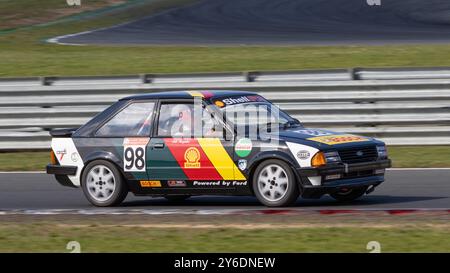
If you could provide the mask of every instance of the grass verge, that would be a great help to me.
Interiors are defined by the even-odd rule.
[[[429,168],[450,167],[450,146],[393,146],[388,148],[388,152],[390,157],[393,161],[393,166],[400,168]]]
[[[393,167],[402,168],[427,168],[450,167],[450,146],[390,146],[388,150],[390,157],[393,161]],[[0,153],[0,171],[42,171],[49,162],[49,152],[19,152],[17,153]]]
[[[3,45],[0,40],[0,58],[3,64],[0,68],[0,76],[42,76],[110,75],[149,73],[219,72],[230,71],[316,69],[324,68],[369,67],[410,66],[450,66],[450,47],[425,45],[421,46],[354,46],[340,47],[336,46],[322,47],[273,47],[269,46],[253,47],[214,47],[152,46],[71,46],[49,45],[39,43],[30,45],[23,43],[12,46]]]
[[[2,235],[0,239],[0,252],[65,252],[65,246],[70,241],[75,240],[80,243],[83,252],[233,252],[366,252],[366,246],[368,238],[383,242],[387,242],[382,249],[385,252],[444,252],[449,251],[446,238],[450,237],[450,231],[429,228],[409,229],[398,228],[386,229],[368,228],[363,230],[358,228],[307,228],[261,229],[245,230],[224,228],[220,229],[160,228],[120,227],[99,227],[73,228],[69,226],[64,228],[47,225],[27,225],[0,228]]]
[[[83,2],[81,6],[69,6],[65,0],[42,0],[38,1],[22,0],[15,0],[13,1],[0,1],[0,31],[5,30],[13,30],[19,28],[53,21],[72,15],[94,10],[98,10],[102,8],[120,5],[128,2],[132,2],[137,0],[91,0]]]
[[[449,252],[450,234],[448,223],[448,216],[440,216],[439,224],[434,225],[432,220],[420,223],[416,219],[414,224],[399,221],[394,218],[384,220],[384,227],[374,223],[370,226],[366,223],[372,221],[377,216],[371,216],[362,223],[362,217],[350,224],[334,226],[342,217],[327,216],[315,223],[310,222],[311,218],[319,219],[315,216],[283,216],[279,217],[267,216],[263,219],[252,215],[245,222],[251,223],[241,227],[242,218],[205,216],[199,220],[191,216],[172,216],[168,217],[148,216],[138,216],[130,217],[126,220],[120,220],[121,216],[112,216],[108,220],[92,217],[69,220],[63,216],[56,220],[48,219],[36,221],[36,216],[14,221],[3,219],[0,228],[0,252],[67,252],[66,245],[69,241],[78,241],[81,245],[81,252],[368,252],[365,247],[369,241],[380,241],[382,252]],[[177,227],[175,223],[181,223],[180,217],[189,222],[189,226]],[[226,224],[235,223],[232,228]],[[209,223],[206,227],[201,224]],[[300,224],[297,228],[294,223]],[[281,224],[286,221],[290,223]]]
[[[45,167],[50,161],[50,156],[49,152],[19,152],[15,153],[0,153],[0,171],[44,171]]]

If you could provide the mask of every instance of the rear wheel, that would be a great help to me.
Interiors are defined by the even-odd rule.
[[[358,188],[342,189],[336,192],[332,193],[329,195],[338,201],[343,202],[348,202],[353,201],[359,198],[363,195],[364,195],[367,190],[368,187],[362,187]]]
[[[121,174],[115,165],[110,162],[102,160],[97,160],[88,164],[86,167],[82,177],[82,188],[85,195],[89,202],[96,206],[105,207],[118,205],[126,198],[128,191],[127,186]]]
[[[190,195],[168,195],[163,197],[169,201],[172,202],[180,202],[185,200],[191,197]]]
[[[256,168],[253,178],[253,186],[254,192],[259,201],[265,205],[271,207],[279,207],[292,205],[297,200],[299,193],[295,178],[291,169],[286,163],[280,160],[273,159],[264,161]]]

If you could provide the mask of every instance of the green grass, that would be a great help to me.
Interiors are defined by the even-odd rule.
[[[403,168],[412,167],[432,168],[433,167],[450,167],[450,146],[390,146],[388,149],[389,155],[393,162],[393,167]],[[0,171],[32,171],[43,170],[49,161],[49,152],[19,152],[17,153],[0,153]]]
[[[50,162],[50,152],[19,152],[17,153],[0,153],[0,171],[40,171],[44,170],[46,165]]]
[[[419,167],[423,168],[438,167],[450,167],[450,146],[402,146],[393,147],[388,147],[388,152],[390,157],[394,163],[394,167],[404,168],[407,167]]]
[[[13,46],[0,45],[0,58],[3,64],[0,68],[0,76],[31,76],[54,75],[107,75],[149,73],[217,72],[228,71],[273,70],[315,69],[324,68],[342,68],[359,66],[368,67],[403,66],[441,66],[450,65],[450,46],[396,46],[374,47],[353,46],[343,47],[178,47],[174,46],[158,47],[131,46],[127,47],[85,46],[81,47],[38,44],[28,45],[22,44]]]
[[[123,2],[130,2],[130,0],[126,1],[118,0],[91,0],[82,2],[82,6],[68,6],[65,0],[42,0],[38,1],[30,0],[16,0],[12,1],[8,0],[0,0],[0,30],[13,29],[46,22],[56,20],[63,17],[114,5]]]
[[[104,75],[146,73],[205,72],[220,71],[275,70],[322,68],[340,68],[360,66],[371,67],[398,66],[450,66],[450,45],[401,45],[379,46],[219,46],[215,47],[201,46],[182,47],[175,46],[63,46],[43,43],[44,39],[57,36],[115,24],[160,11],[172,7],[192,3],[196,0],[157,0],[111,12],[105,15],[60,21],[62,23],[20,29],[12,32],[5,32],[0,35],[0,76],[66,75]],[[6,1],[0,1],[0,10],[6,5]],[[40,10],[40,6],[33,6],[33,12]],[[41,9],[49,8],[45,4]],[[55,0],[47,0],[42,2],[50,2]],[[24,6],[25,10],[32,9]]]
[[[66,1],[54,0],[37,1],[23,0],[16,0],[12,1],[4,0],[0,0],[0,30],[8,29],[18,27],[24,26],[42,21],[46,21],[45,17],[47,17],[55,13],[56,9],[61,9],[67,7]]]
[[[251,229],[221,228],[217,229],[199,228],[166,228],[144,227],[104,226],[93,225],[84,227],[23,223],[19,225],[0,225],[0,252],[69,252],[65,248],[67,243],[74,240],[80,243],[82,252],[368,252],[365,247],[369,241],[377,241],[381,243],[381,252],[450,252],[450,232],[449,228],[415,227],[366,228],[348,227],[283,228]]]

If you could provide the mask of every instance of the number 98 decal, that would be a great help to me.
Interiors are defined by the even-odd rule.
[[[124,159],[123,157],[124,164],[124,172],[146,172],[146,147],[148,143],[149,139],[147,138],[124,138]]]

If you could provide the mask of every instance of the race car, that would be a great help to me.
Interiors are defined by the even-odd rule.
[[[334,132],[322,129],[306,128],[298,121],[257,93],[240,91],[222,91],[180,91],[153,93],[132,96],[121,99],[77,129],[61,129],[52,131],[51,162],[46,169],[47,173],[55,175],[57,181],[64,186],[81,187],[86,197],[93,205],[102,207],[120,205],[129,192],[139,196],[164,197],[172,201],[181,201],[196,195],[241,195],[256,196],[261,203],[270,207],[291,206],[300,196],[304,198],[319,198],[327,193],[338,201],[352,201],[373,190],[384,181],[385,169],[392,166],[384,143],[369,137]]]

